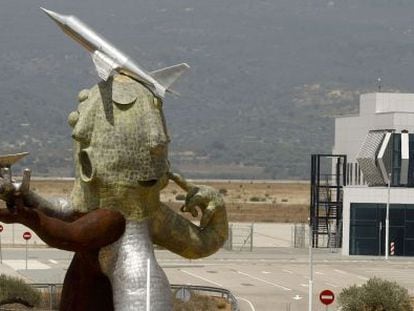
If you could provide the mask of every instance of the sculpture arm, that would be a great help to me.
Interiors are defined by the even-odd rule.
[[[61,220],[47,215],[38,209],[27,208],[21,197],[16,197],[14,201],[15,207],[14,211],[4,208],[0,209],[0,221],[7,223],[20,223],[30,228],[45,242],[50,246],[70,251],[86,251],[100,248],[114,242],[123,234],[125,227],[125,219],[120,213],[113,211],[102,209],[95,210],[86,214],[81,215],[75,220],[71,222]]]
[[[33,209],[38,209],[45,213],[46,215],[64,220],[73,220],[78,218],[79,214],[71,208],[70,203],[63,199],[57,199],[53,201],[48,200],[44,198],[38,194],[30,190],[22,192],[16,190],[16,185],[12,182],[0,179],[0,199],[7,203],[8,207],[13,208],[16,202],[14,202],[17,192],[19,192],[19,195],[23,198],[23,202],[25,206]]]
[[[188,192],[185,204],[181,209],[184,212],[190,212],[195,216],[196,212],[195,207],[198,206],[202,212],[200,227],[194,224],[162,203],[158,212],[154,215],[151,221],[151,234],[153,242],[169,250],[186,258],[193,259],[205,257],[215,253],[223,244],[226,240],[228,235],[228,225],[226,211],[224,202],[221,196],[215,189],[205,186],[196,186],[187,182],[180,176],[176,174],[171,174],[170,178],[175,181],[178,185]]]

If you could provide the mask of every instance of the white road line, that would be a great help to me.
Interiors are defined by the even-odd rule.
[[[58,264],[58,261],[51,259],[48,260],[48,261],[53,264]]]
[[[322,275],[326,274],[325,273],[321,272],[315,272],[315,274]]]
[[[200,279],[204,281],[215,285],[221,287],[223,287],[223,285],[214,281],[208,279],[200,276],[196,274],[192,273],[182,269],[179,269],[179,271],[180,271],[196,278]]]
[[[291,291],[291,289],[278,284],[274,283],[268,281],[251,275],[240,271],[238,271],[236,272],[242,275],[246,276],[255,280],[257,280],[273,286],[276,287],[280,288],[286,291]]]
[[[270,274],[272,272],[266,271],[262,271],[263,274]]]
[[[332,287],[336,288],[340,287],[338,285],[331,283],[326,282],[325,284]]]
[[[256,311],[253,305],[249,300],[242,297],[236,297],[236,299],[242,300],[248,303],[252,311]]]
[[[281,271],[291,274],[293,274],[293,271],[292,271],[285,269]]]
[[[302,284],[304,283],[300,284],[302,287],[308,287],[310,285],[306,284]]]
[[[342,270],[334,269],[335,272],[342,274],[348,274],[348,273]]]
[[[15,270],[21,270],[25,269],[26,264],[26,260],[3,260],[3,263]],[[29,259],[27,265],[28,269],[33,270],[41,270],[50,269],[50,266],[47,265],[42,263],[37,260],[35,260]]]

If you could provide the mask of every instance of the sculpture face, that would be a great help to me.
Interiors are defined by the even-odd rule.
[[[75,188],[72,195],[75,203],[82,196],[82,204],[86,204],[88,209],[100,207],[112,208],[106,205],[120,204],[107,200],[114,200],[113,196],[124,197],[135,196],[141,192],[140,201],[151,192],[151,188],[157,193],[160,189],[159,180],[164,178],[169,169],[168,160],[168,144],[169,140],[166,130],[161,101],[152,94],[149,90],[139,83],[123,75],[118,75],[106,82],[102,82],[88,91],[81,92],[78,110],[69,116],[69,122],[73,128],[72,136],[75,141],[75,163],[77,167],[77,172]],[[143,211],[142,216],[133,216],[139,218],[147,216],[149,211]]]

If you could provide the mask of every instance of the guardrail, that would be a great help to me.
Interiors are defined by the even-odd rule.
[[[233,294],[229,290],[222,288],[212,287],[208,286],[190,285],[175,284],[171,284],[171,289],[174,290],[185,289],[198,293],[209,293],[211,297],[212,296],[220,297],[225,299],[230,303],[232,310],[233,311],[239,311],[238,301],[237,300]],[[215,294],[216,295],[211,295],[211,294]]]
[[[192,285],[174,284],[170,284],[172,291],[177,291],[181,289],[185,289],[191,291],[192,293],[203,294],[207,293],[211,296],[219,297],[225,299],[231,306],[231,311],[239,311],[238,301],[232,293],[232,292],[227,289],[207,286]],[[57,310],[59,306],[60,296],[63,284],[59,283],[33,283],[29,285],[38,290],[42,293],[44,302],[42,306],[43,310]]]

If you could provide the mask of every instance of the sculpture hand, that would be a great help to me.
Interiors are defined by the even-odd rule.
[[[7,208],[0,208],[0,221],[6,223],[20,223],[25,225],[29,225],[28,224],[34,215],[34,211],[24,206],[23,197],[18,194],[14,193],[7,198]]]
[[[185,211],[190,210],[188,211],[196,210],[196,207],[199,207],[202,213],[202,216],[200,222],[200,227],[203,231],[209,224],[211,220],[218,210],[224,209],[224,203],[221,194],[215,189],[211,187],[207,186],[194,186],[187,194],[184,206],[181,209]]]

